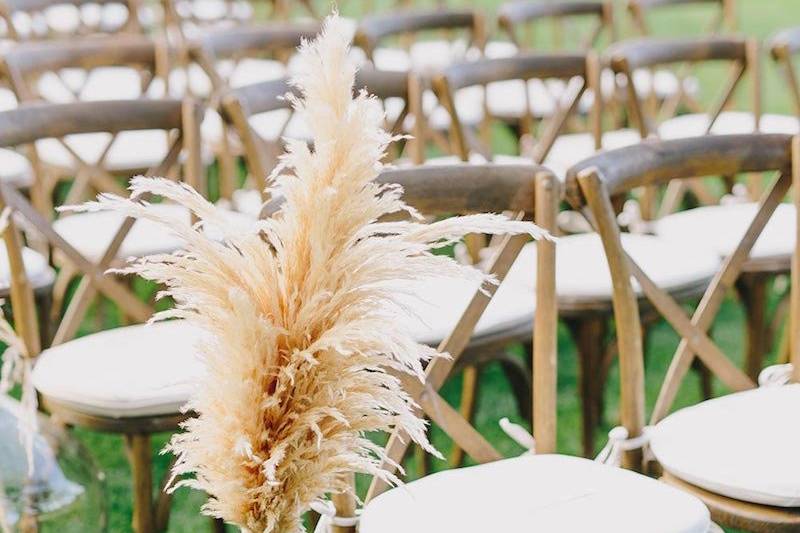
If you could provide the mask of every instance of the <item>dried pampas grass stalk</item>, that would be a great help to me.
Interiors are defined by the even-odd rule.
[[[543,234],[536,226],[495,215],[454,218],[431,224],[377,222],[386,214],[414,210],[403,204],[401,188],[374,183],[391,136],[382,130],[383,112],[379,102],[363,93],[353,97],[355,66],[349,58],[348,30],[335,15],[327,20],[318,40],[302,45],[296,83],[303,96],[293,102],[313,132],[313,152],[305,142],[290,139],[280,167],[272,176],[286,203],[274,218],[258,222],[256,231],[245,231],[189,187],[163,179],[134,178],[131,200],[104,194],[82,209],[108,209],[160,222],[187,241],[184,251],[136,260],[125,270],[163,284],[177,307],[156,317],[188,319],[210,333],[208,342],[199,347],[207,370],[187,408],[198,415],[185,423],[183,433],[174,436],[168,448],[179,456],[174,475],[194,474],[178,483],[210,494],[203,511],[254,532],[302,532],[301,516],[313,501],[327,494],[353,491],[340,474],[356,471],[397,483],[398,479],[380,467],[385,453],[365,436],[367,432],[400,429],[431,453],[436,453],[426,438],[426,425],[414,412],[414,403],[389,370],[423,376],[423,363],[438,355],[434,349],[417,343],[404,331],[397,330],[396,312],[405,312],[385,282],[442,276],[484,280],[485,274],[430,251],[469,232]],[[201,221],[193,227],[161,216],[136,198],[150,192],[189,207]],[[203,226],[223,228],[223,240],[210,238]]]

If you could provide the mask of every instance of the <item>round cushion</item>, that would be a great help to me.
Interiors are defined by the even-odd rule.
[[[397,310],[397,324],[411,334],[416,341],[434,346],[438,345],[453,329],[479,287],[477,283],[456,279],[435,279],[410,282],[398,282],[391,285],[391,290],[400,294],[401,308]],[[535,295],[533,289],[519,284],[504,282],[498,288],[494,297],[480,319],[474,331],[473,339],[518,329],[531,327],[535,306]]]
[[[655,456],[667,472],[687,482],[717,494],[752,503],[784,507],[800,507],[800,433],[797,415],[800,410],[800,383],[776,387],[766,387],[728,395],[677,411],[656,425],[652,433],[651,448]]]
[[[424,533],[521,532],[574,533],[591,531],[623,533],[707,533],[711,524],[708,510],[698,499],[645,476],[585,459],[558,455],[526,455],[482,465],[440,472],[383,493],[368,504],[361,515],[359,532],[364,533]]]
[[[84,413],[115,418],[162,415],[178,413],[191,394],[193,385],[203,374],[203,365],[195,348],[203,335],[201,331],[180,320],[122,327],[82,337],[45,350],[38,358],[32,374],[32,381],[37,390],[46,397]]]
[[[655,236],[623,233],[622,240],[623,247],[651,279],[662,289],[672,292],[707,283],[719,269],[720,263],[718,256],[706,247],[681,242],[677,243]],[[556,288],[559,300],[572,303],[587,302],[611,302],[613,290],[611,277],[600,237],[595,232],[561,237],[557,243],[556,264]],[[507,280],[533,288],[536,280],[536,243],[529,243],[523,249],[508,273]],[[634,287],[638,294],[642,294],[638,283],[634,282]]]
[[[544,161],[545,166],[553,171],[560,180],[565,180],[568,169],[574,165],[596,153],[594,136],[589,133],[577,133],[558,136]],[[603,133],[601,143],[604,150],[610,150],[632,145],[641,142],[641,136],[637,131],[630,129],[621,129]]]
[[[663,139],[671,139],[701,136],[705,135],[711,118],[708,114],[702,113],[681,115],[664,121],[659,127],[659,136]],[[731,112],[722,112],[712,127],[710,133],[715,134],[746,134],[755,132],[755,116],[748,112]],[[784,134],[795,134],[800,133],[800,120],[795,116],[771,114],[766,114],[761,117],[759,128],[762,133]]]
[[[720,256],[725,257],[732,253],[746,232],[748,226],[758,211],[758,205],[754,203],[732,203],[715,206],[706,206],[675,213],[664,217],[657,222],[656,229],[657,234],[673,241],[680,242],[692,241],[714,249]],[[751,251],[750,257],[760,259],[788,257],[792,254],[795,240],[795,210],[792,204],[779,204]]]
[[[55,272],[50,266],[45,256],[29,248],[22,248],[22,257],[26,275],[29,283],[34,290],[52,285],[55,278]],[[11,273],[7,249],[4,245],[0,247],[0,294],[7,295],[10,288]]]
[[[110,211],[101,211],[73,214],[59,218],[52,224],[55,231],[87,259],[97,262],[101,259],[125,219],[123,215]],[[123,259],[161,253],[168,253],[181,248],[184,244],[183,240],[160,224],[147,219],[138,219],[125,238],[117,254],[117,259]],[[173,204],[164,203],[152,205],[152,209],[161,216],[189,224],[191,220],[191,214],[187,208]],[[244,231],[250,225],[252,218],[232,211],[229,214],[231,223],[241,224]],[[206,229],[210,238],[221,239],[221,232],[209,225]]]

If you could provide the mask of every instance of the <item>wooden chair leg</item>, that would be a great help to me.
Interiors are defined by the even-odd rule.
[[[602,377],[603,373],[604,346],[607,332],[607,316],[599,314],[592,314],[569,320],[567,323],[578,352],[580,368],[580,384],[582,403],[583,429],[583,453],[585,457],[594,457],[594,433],[600,422],[600,409],[604,385]]]
[[[156,533],[152,496],[153,483],[152,478],[152,453],[150,443],[150,436],[146,434],[130,434],[125,436],[128,456],[132,471],[133,491],[133,532],[138,533]]]
[[[737,289],[745,309],[746,330],[747,334],[744,370],[751,379],[756,380],[762,368],[767,348],[768,325],[766,316],[767,310],[769,276],[762,273],[743,273],[737,282]]]
[[[463,374],[461,398],[459,411],[466,420],[472,422],[474,416],[480,370],[477,365],[464,367]],[[454,442],[450,455],[449,462],[451,469],[462,465],[464,457],[464,451]]]
[[[223,520],[216,518],[211,518],[211,529],[212,533],[226,533],[226,528],[225,523]]]

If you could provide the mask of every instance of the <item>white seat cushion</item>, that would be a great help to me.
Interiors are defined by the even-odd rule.
[[[53,283],[55,277],[55,273],[44,256],[34,250],[27,248],[23,248],[22,253],[22,257],[26,275],[31,286],[36,289],[48,286]],[[0,293],[7,293],[10,287],[11,274],[9,260],[6,245],[0,245]]]
[[[37,89],[41,97],[48,102],[59,103],[73,102],[77,100],[84,101],[128,99],[134,99],[142,96],[142,76],[135,68],[119,66],[120,67],[101,67],[92,69],[88,71],[76,68],[72,69],[64,69],[57,74],[53,72],[45,72],[39,79],[37,83]]]
[[[673,139],[705,135],[710,121],[710,115],[702,113],[681,115],[664,121],[659,127],[659,136],[664,139]],[[715,134],[746,134],[755,132],[755,118],[753,114],[748,112],[731,112],[722,112],[712,127],[710,133]],[[795,134],[800,133],[800,122],[796,116],[770,114],[766,114],[761,116],[760,131],[764,133],[785,134]]]
[[[642,96],[654,91],[658,99],[662,100],[670,97],[676,94],[680,87],[680,83],[679,79],[675,73],[669,70],[660,69],[653,71],[646,69],[638,69],[633,72],[634,85]],[[683,78],[683,90],[690,95],[697,95],[699,88],[699,83],[696,77],[692,76],[687,76]],[[624,85],[624,77],[618,77]]]
[[[543,164],[551,169],[559,179],[564,180],[568,169],[574,165],[596,153],[594,136],[589,133],[564,134],[557,138]],[[640,143],[641,137],[637,131],[630,129],[622,129],[603,133],[602,146],[605,151]]]
[[[148,325],[139,325],[117,328],[79,338],[46,350],[39,356],[33,372],[33,384],[40,393],[53,400],[85,413],[116,418],[160,415],[177,413],[189,398],[193,385],[203,374],[203,365],[197,353],[196,346],[203,336],[201,331],[181,321],[170,321]]]
[[[717,255],[706,247],[683,243],[676,243],[652,236],[624,233],[622,237],[623,247],[657,285],[668,292],[704,284],[719,270],[720,261]],[[558,240],[556,258],[556,288],[559,299],[572,302],[604,300],[610,302],[612,297],[612,282],[600,237],[595,233],[568,235]],[[530,243],[524,247],[508,274],[507,280],[534,289],[536,277],[536,243]],[[634,282],[635,289],[640,293],[642,289]]]
[[[414,339],[421,343],[435,346],[451,332],[477,289],[477,284],[455,279],[437,279],[412,282],[396,283],[391,286],[392,290],[402,292],[400,299],[403,307],[411,312],[398,314],[398,325],[410,332]],[[519,328],[530,327],[535,309],[535,295],[533,289],[519,284],[503,282],[476,326],[473,339]]]
[[[166,132],[162,130],[141,130],[137,131],[126,131],[119,133],[104,160],[103,167],[115,172],[122,172],[132,170],[148,169],[159,164],[167,156],[168,142]],[[65,141],[70,147],[85,163],[97,163],[111,136],[108,132],[76,134],[66,136]],[[73,169],[77,167],[74,156],[56,139],[41,139],[36,142],[37,151],[43,162],[60,168]]]
[[[715,493],[748,502],[785,507],[800,507],[800,425],[797,420],[800,409],[800,383],[783,386],[762,388],[728,395],[677,411],[660,422],[652,432],[651,449],[666,471],[683,480]]]
[[[672,214],[664,217],[657,222],[656,229],[657,234],[665,238],[679,242],[690,240],[713,249],[723,257],[729,256],[739,243],[758,210],[758,205],[754,203],[733,203],[724,205],[700,207]],[[795,238],[795,210],[792,204],[780,204],[762,232],[752,249],[750,257],[760,259],[788,257],[792,254]]]
[[[653,479],[629,471],[600,464],[586,459],[556,455],[528,455],[478,466],[440,472],[386,492],[370,502],[362,513],[359,532],[364,533],[433,533],[456,532],[463,533],[508,532],[584,533],[589,531],[623,533],[707,533],[711,523],[708,510],[699,500]]]
[[[500,165],[534,165],[533,160],[522,156],[516,156],[499,154],[494,156],[491,162]],[[458,156],[453,155],[449,156],[445,156],[430,158],[425,161],[425,165],[449,165],[466,164]],[[485,164],[488,162],[485,157],[472,151],[469,155],[469,160],[467,164]]]
[[[18,152],[8,149],[0,149],[0,179],[5,183],[18,188],[26,188],[31,186],[33,182],[33,174],[31,165],[27,158]]]
[[[60,218],[53,223],[54,230],[87,259],[96,262],[100,260],[123,222],[125,217],[116,212],[100,211],[101,212],[78,213]],[[160,224],[146,219],[138,219],[124,240],[117,254],[117,259],[123,259],[161,253],[168,253],[183,247],[183,241]],[[163,203],[151,206],[161,215],[179,221],[190,223],[191,217],[189,210],[179,205]],[[231,221],[240,224],[244,230],[253,220],[248,216],[230,211]],[[210,237],[219,238],[220,233],[212,227],[206,227]]]

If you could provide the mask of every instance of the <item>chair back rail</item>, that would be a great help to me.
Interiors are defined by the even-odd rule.
[[[0,6],[0,17],[5,21],[9,37],[16,41],[39,40],[48,40],[58,36],[80,36],[93,34],[120,33],[139,33],[143,31],[139,16],[139,0],[5,0]],[[96,26],[87,22],[80,11],[82,7],[88,5],[97,5],[102,8],[112,5],[120,5],[127,10],[127,17],[122,25],[117,28],[103,28],[101,25],[103,21],[101,17]],[[48,9],[61,6],[74,6],[78,11],[77,25],[67,31],[59,31],[53,28],[47,18],[46,13]],[[31,19],[30,27],[21,29],[15,21],[15,16],[21,14],[25,15]],[[43,22],[44,32],[37,32],[32,20],[38,20]]]
[[[633,284],[634,278],[654,307],[680,335],[681,339],[660,389],[650,422],[656,423],[669,413],[681,384],[696,356],[731,390],[743,390],[756,385],[721,350],[709,336],[708,331],[726,296],[738,278],[753,246],[777,206],[785,198],[793,180],[800,180],[800,166],[797,162],[800,149],[798,140],[788,135],[724,135],[664,141],[650,140],[639,145],[599,154],[569,170],[566,197],[571,204],[585,213],[600,234],[612,276],[614,291],[614,309],[620,358],[621,408],[622,422],[633,438],[641,433],[645,421],[642,341],[637,299]],[[643,185],[659,185],[700,176],[732,173],[777,171],[778,176],[761,198],[758,211],[735,250],[723,261],[720,269],[712,279],[697,308],[691,316],[663,290],[655,285],[622,248],[619,231],[611,199]],[[626,454],[626,466],[641,468],[641,451]],[[792,295],[794,306],[790,330],[798,319],[797,287],[792,285]],[[796,343],[791,350],[793,361],[800,364]],[[797,206],[799,196],[795,193],[793,200]],[[792,272],[797,275],[795,262]],[[799,252],[795,244],[795,258]]]

